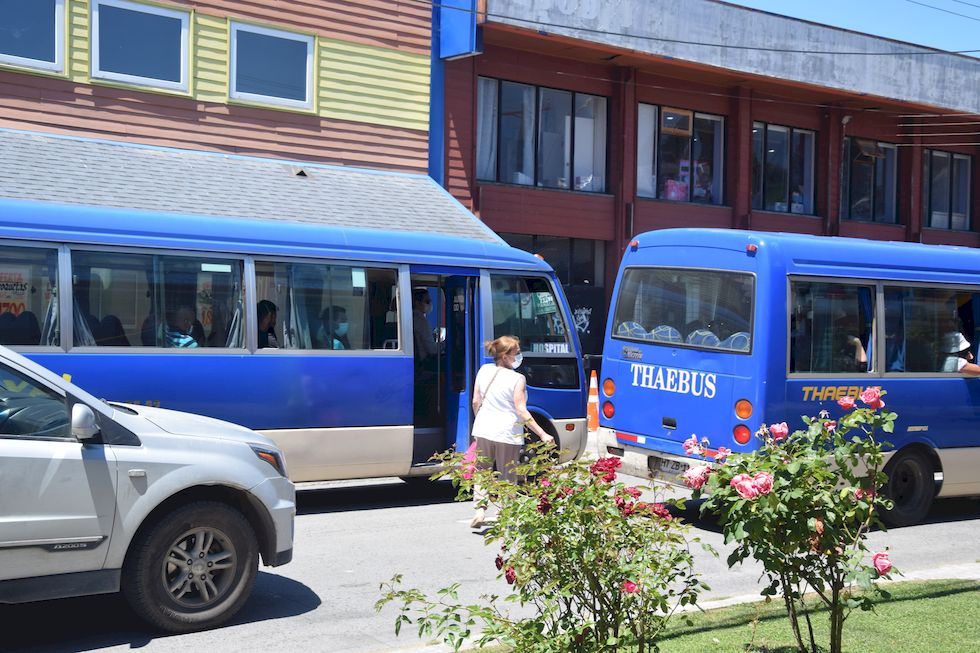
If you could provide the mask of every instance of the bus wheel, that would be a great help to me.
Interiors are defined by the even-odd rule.
[[[258,548],[255,534],[245,517],[238,511],[223,503],[201,501],[179,507],[137,537],[124,565],[122,584],[123,593],[136,613],[154,626],[169,632],[185,632],[217,626],[235,614],[247,600],[257,574]]]
[[[883,490],[884,494],[895,503],[892,510],[884,511],[881,516],[884,523],[889,526],[906,526],[916,524],[922,521],[930,510],[935,492],[932,466],[925,455],[917,450],[898,454],[889,461],[884,470],[888,478]]]

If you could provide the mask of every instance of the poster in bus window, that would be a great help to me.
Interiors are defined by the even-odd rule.
[[[26,310],[30,291],[30,268],[26,266],[4,266],[0,271],[0,314],[9,312],[16,316]]]

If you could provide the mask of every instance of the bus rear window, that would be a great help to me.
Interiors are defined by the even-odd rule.
[[[612,335],[617,338],[663,344],[748,353],[751,349],[752,308],[754,295],[754,277],[750,274],[727,271],[673,268],[630,268],[624,272],[615,309]]]

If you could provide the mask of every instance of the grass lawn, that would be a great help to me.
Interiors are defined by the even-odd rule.
[[[878,604],[876,613],[852,612],[844,627],[844,652],[852,653],[980,653],[980,582],[944,580],[937,581],[893,583],[885,586],[893,598]],[[688,626],[678,617],[672,618],[670,630],[660,643],[662,653],[750,652],[791,653],[797,650],[781,600],[767,604],[761,602],[691,614],[693,624]],[[826,642],[826,612],[820,612],[813,618],[818,644]],[[480,649],[483,653],[507,653],[509,649],[497,646]]]

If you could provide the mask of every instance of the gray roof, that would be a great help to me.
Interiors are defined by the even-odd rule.
[[[492,231],[428,176],[156,147],[0,129],[0,198],[190,214],[325,224],[332,226],[453,235],[491,242],[502,242]]]

